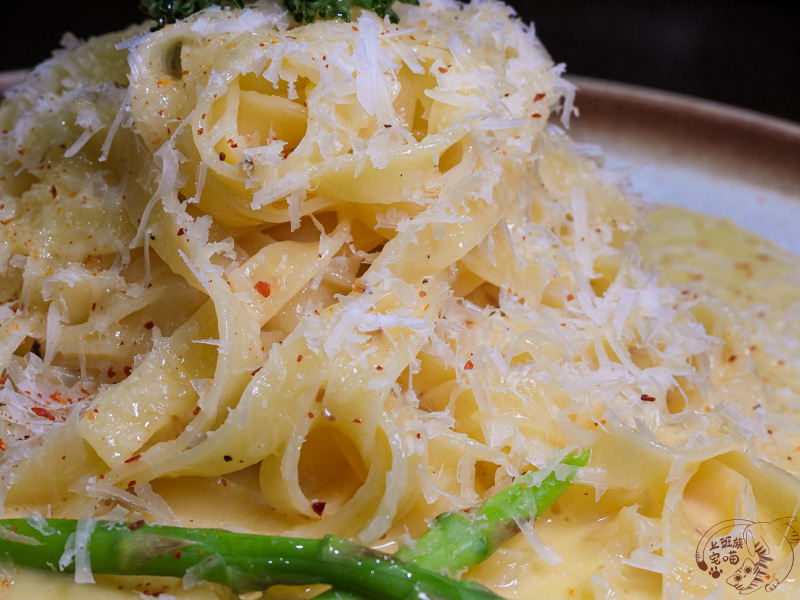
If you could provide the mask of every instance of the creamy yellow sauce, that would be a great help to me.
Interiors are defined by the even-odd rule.
[[[734,371],[740,352],[754,358],[755,371],[735,374],[732,385],[741,389],[729,399],[745,417],[763,407],[744,405],[753,400],[753,390],[765,385],[792,392],[785,397],[796,396],[800,387],[795,365],[800,355],[791,345],[800,338],[798,320],[791,315],[798,307],[799,259],[770,242],[727,221],[671,206],[649,215],[650,227],[639,247],[646,263],[660,272],[662,282],[678,284],[688,295],[711,295],[721,303],[698,305],[697,312],[711,332],[729,341],[721,356]],[[665,579],[677,579],[700,596],[709,593],[709,577],[693,568],[691,555],[685,556],[688,567],[674,569],[667,577],[624,563],[650,534],[656,544],[657,523],[663,516],[668,487],[664,481],[669,465],[655,450],[647,472],[629,473],[630,489],[608,490],[598,500],[592,488],[577,484],[536,523],[540,539],[564,560],[555,566],[532,557],[529,542],[520,534],[487,561],[471,570],[468,576],[491,583],[500,594],[506,588],[526,591],[508,597],[523,598],[532,589],[542,598],[606,598],[603,581],[587,579],[588,572],[616,581],[617,591],[631,599],[663,597]],[[240,526],[258,528],[258,523],[241,522],[242,514],[268,521],[272,512],[259,495],[255,475],[246,471],[214,482],[198,478],[166,479],[155,488],[174,508],[176,515],[203,516],[207,523],[221,526],[236,516]],[[744,475],[721,459],[708,460],[687,482],[682,500],[678,500],[676,527],[690,529],[679,534],[690,539],[701,536],[702,524],[731,518],[750,484]],[[11,600],[37,597],[138,599],[138,591],[118,590],[113,578],[98,576],[98,586],[74,586],[71,575],[23,571],[7,572],[0,598]],[[777,422],[765,439],[755,440],[759,451],[772,462],[794,474],[800,473],[800,437],[779,421],[795,423],[797,413],[788,403],[763,406]],[[179,584],[147,578],[137,590],[152,591],[155,586],[179,599],[233,598],[229,592],[217,586],[201,586],[184,592]],[[264,596],[273,599],[308,597],[313,590],[276,587]],[[728,322],[715,311],[747,312],[739,331],[719,327]],[[396,548],[395,538],[404,532],[398,527],[378,544],[389,552]],[[771,498],[776,512],[792,509],[788,491],[786,498]],[[774,592],[772,598],[792,598],[789,580]],[[719,586],[725,598],[739,597],[731,586]],[[420,503],[420,515],[430,513],[432,508]],[[564,581],[576,581],[574,586],[564,588]],[[740,341],[749,338],[745,348]],[[732,456],[727,461],[742,461]]]
[[[711,295],[721,302],[698,305],[697,312],[711,332],[729,341],[721,355],[730,379],[730,404],[746,418],[761,409],[769,411],[767,436],[753,440],[759,452],[774,464],[797,476],[800,472],[800,437],[793,431],[798,412],[789,401],[759,406],[758,392],[768,386],[785,391],[784,398],[797,397],[800,386],[796,366],[800,353],[795,343],[800,339],[800,320],[796,316],[800,301],[800,259],[764,238],[724,220],[673,206],[649,215],[650,230],[641,239],[640,248],[645,263],[660,272],[662,284],[678,284],[687,295]],[[620,463],[617,476],[629,475],[631,489],[609,490],[597,501],[593,489],[577,484],[536,523],[539,536],[564,559],[554,567],[540,560],[531,561],[529,543],[520,535],[469,574],[478,579],[494,576],[492,580],[500,589],[518,582],[526,593],[510,596],[524,599],[528,590],[535,590],[539,597],[555,599],[590,599],[611,597],[601,579],[584,583],[590,573],[615,581],[615,590],[625,598],[638,599],[668,597],[670,585],[682,586],[684,594],[690,591],[698,598],[710,594],[713,580],[694,565],[693,547],[686,548],[683,564],[674,565],[665,576],[624,563],[635,548],[659,544],[658,523],[671,513],[664,505],[670,502],[667,480],[670,464],[655,449],[648,459]],[[741,502],[754,486],[756,499],[766,513],[793,515],[796,508],[789,481],[781,494],[758,489],[759,485],[770,488],[742,455],[735,453],[707,461],[686,481],[682,498],[672,500],[675,504],[672,524],[674,539],[699,540],[708,525],[741,515]],[[796,598],[791,576],[769,596],[773,598]],[[716,311],[746,313],[741,329],[725,329],[731,322]],[[737,590],[719,580],[716,589],[722,599],[740,598]],[[739,353],[754,357],[755,370],[736,371]],[[629,472],[643,464],[648,466],[644,472]],[[564,581],[576,581],[574,586],[564,588]],[[767,595],[760,589],[752,597]]]
[[[748,348],[757,363],[759,372],[776,388],[789,386],[795,394],[800,390],[800,377],[796,369],[798,357],[797,341],[800,337],[800,258],[767,239],[737,226],[729,220],[709,216],[676,207],[668,207],[655,212],[648,217],[652,230],[641,239],[639,247],[645,261],[661,271],[663,281],[685,286],[689,291],[708,293],[720,299],[730,310],[746,314],[745,325],[755,339],[762,341],[762,347]]]
[[[592,447],[592,459],[563,498],[486,561],[464,573],[506,598],[734,598],[737,590],[698,568],[694,549],[721,520],[791,518],[800,506],[800,431],[795,414],[800,366],[800,260],[726,221],[672,208],[655,212],[646,230],[635,205],[547,122],[551,111],[570,113],[568,87],[531,35],[499,3],[478,2],[462,10],[437,1],[404,9],[411,35],[367,14],[354,26],[330,21],[284,31],[258,25],[276,8],[261,2],[244,12],[209,12],[153,34],[130,52],[130,65],[109,36],[57,58],[50,86],[35,82],[1,108],[0,190],[6,274],[0,285],[21,306],[4,306],[0,354],[11,367],[1,386],[17,412],[7,415],[2,452],[6,515],[148,519],[166,523],[308,537],[336,533],[389,552],[421,534],[437,513],[476,505],[528,469],[551,469],[572,447]],[[8,566],[0,579],[0,598],[134,598],[159,591],[181,599],[233,598],[230,591],[209,584],[183,591],[179,581],[97,576],[97,586],[80,586],[67,574],[21,572]],[[41,107],[43,96],[64,94],[62,82],[85,79],[86,105],[68,100],[52,114]],[[100,130],[110,130],[124,101],[131,110],[104,152]],[[277,588],[264,594],[271,600],[306,597],[320,590]],[[790,576],[769,597],[800,598],[800,585]],[[379,52],[389,71],[378,74],[366,48]]]
[[[687,294],[708,294],[720,300],[720,305],[700,306],[697,312],[710,332],[728,341],[723,356],[732,372],[743,355],[752,358],[756,370],[739,373],[730,385],[733,390],[737,381],[747,386],[774,392],[769,405],[763,405],[756,397],[751,407],[741,405],[744,415],[764,408],[771,416],[766,438],[756,440],[759,450],[775,464],[800,477],[800,436],[795,432],[799,408],[793,404],[800,393],[800,259],[769,240],[736,225],[728,219],[717,218],[676,207],[669,207],[654,212],[649,218],[651,228],[639,245],[644,261],[660,271],[662,280],[682,286]],[[728,320],[713,317],[721,311],[742,315],[736,322],[736,331],[720,326]],[[742,403],[748,398],[739,396]]]

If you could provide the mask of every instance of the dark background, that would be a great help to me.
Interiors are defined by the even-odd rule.
[[[800,122],[800,2],[714,0],[655,2],[624,0],[605,2],[586,0],[511,0],[522,18],[535,21],[537,33],[557,62],[566,62],[570,73],[638,84],[715,100]],[[64,31],[71,31],[81,38],[120,28],[143,18],[138,11],[138,0],[0,0],[4,6],[0,24],[0,71],[28,67],[44,59],[57,46]]]

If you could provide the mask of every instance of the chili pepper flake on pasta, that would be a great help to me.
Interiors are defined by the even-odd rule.
[[[8,95],[0,108],[0,490],[5,517],[79,518],[76,540],[104,519],[320,538],[333,533],[390,553],[442,511],[474,508],[528,470],[551,473],[577,447],[591,448],[592,460],[553,508],[466,575],[506,598],[694,598],[733,593],[734,561],[714,563],[712,577],[696,556],[703,533],[730,519],[766,524],[797,515],[800,503],[798,380],[797,259],[720,221],[679,210],[652,216],[566,134],[576,92],[527,25],[501,2],[433,0],[419,7],[397,3],[398,25],[354,8],[352,23],[330,20],[298,26],[279,5],[264,1],[236,10],[213,7],[152,33],[147,24],[82,42],[71,40]],[[156,592],[183,598],[229,598],[231,592],[209,584],[95,575],[76,541],[75,575],[4,568],[6,597],[134,598]],[[796,598],[797,582],[785,574],[771,597]]]

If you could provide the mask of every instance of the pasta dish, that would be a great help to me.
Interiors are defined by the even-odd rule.
[[[298,26],[278,5],[262,1],[241,10],[208,9],[157,32],[143,25],[83,42],[72,40],[10,93],[0,108],[0,484],[5,517],[135,521],[315,538],[334,533],[388,553],[421,534],[437,513],[473,508],[530,470],[547,475],[575,449],[591,448],[591,459],[559,502],[482,563],[460,574],[507,598],[726,598],[771,588],[773,598],[796,598],[800,587],[788,561],[797,542],[791,524],[800,507],[798,403],[800,348],[797,259],[723,221],[677,209],[652,214],[566,135],[576,91],[525,24],[500,2],[433,0],[420,7],[397,4],[398,25],[365,10],[348,23],[331,19]],[[3,566],[2,598],[139,598],[141,594],[190,599],[236,597],[214,584],[94,573],[77,555],[76,575]],[[310,598],[325,588],[272,588],[266,598]],[[758,574],[736,588],[732,582],[759,558]],[[715,547],[724,534],[745,546]]]

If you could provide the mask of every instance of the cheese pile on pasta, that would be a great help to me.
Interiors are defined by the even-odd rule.
[[[439,512],[474,506],[529,469],[548,469],[577,447],[592,447],[592,461],[553,509],[469,575],[507,597],[701,597],[717,583],[695,566],[694,548],[702,532],[718,521],[749,513],[768,519],[796,514],[800,487],[792,474],[758,460],[778,442],[767,434],[771,388],[755,368],[750,330],[712,297],[664,285],[642,264],[635,241],[644,229],[639,207],[564,134],[575,92],[534,36],[503,3],[435,0],[420,7],[395,5],[402,21],[395,26],[364,10],[351,22],[325,21],[297,27],[279,6],[261,2],[239,12],[212,8],[152,34],[144,26],[80,43],[72,41],[10,94],[0,110],[0,295],[1,490],[6,514],[129,519],[314,537],[333,532],[390,551]],[[142,581],[97,578],[105,598],[139,597]],[[227,597],[218,588],[165,589],[183,598]],[[43,585],[44,575],[16,572],[14,585]],[[76,593],[72,577],[52,575],[62,594]],[[787,580],[775,594],[797,591]],[[780,444],[798,445],[789,432]]]

